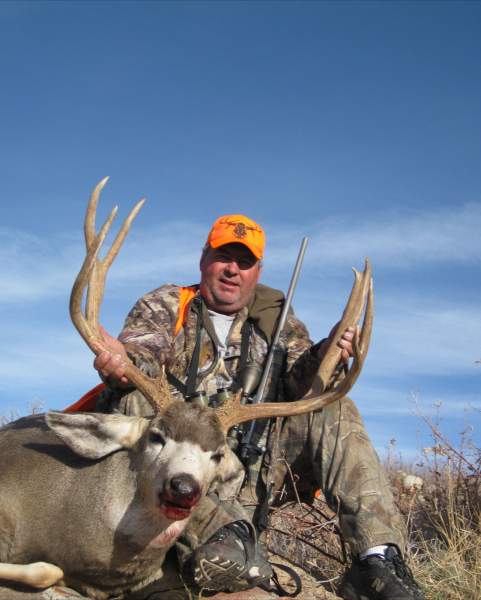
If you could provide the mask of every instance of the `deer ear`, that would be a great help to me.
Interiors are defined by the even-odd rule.
[[[88,413],[68,414],[53,411],[45,414],[45,420],[50,429],[71,449],[80,456],[91,459],[97,459],[102,458],[118,450],[132,448],[142,436],[149,423],[148,419],[115,414]]]

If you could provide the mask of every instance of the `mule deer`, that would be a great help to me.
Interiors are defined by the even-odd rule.
[[[359,375],[368,349],[373,316],[370,266],[367,262],[363,275],[355,271],[355,281],[338,332],[358,322],[366,304],[362,328],[354,338],[354,360],[345,378],[326,389],[341,352],[334,337],[311,390],[299,401],[255,405],[241,404],[241,394],[235,395],[220,407],[212,409],[172,400],[163,372],[157,379],[149,378],[131,362],[126,366],[126,376],[154,407],[154,418],[146,418],[88,413],[68,414],[55,412],[27,417],[7,425],[0,432],[0,562],[0,579],[43,589],[62,579],[67,586],[93,599],[126,598],[162,577],[162,566],[166,553],[186,526],[194,508],[212,485],[228,481],[238,460],[226,445],[226,434],[234,425],[258,418],[295,415],[319,409],[346,394]],[[130,213],[104,259],[97,256],[116,212],[115,207],[99,232],[95,233],[95,217],[98,200],[107,177],[97,185],[91,196],[85,222],[86,256],[72,289],[70,308],[72,320],[88,346],[97,354],[105,348],[98,320],[107,272],[143,202],[139,202]]]

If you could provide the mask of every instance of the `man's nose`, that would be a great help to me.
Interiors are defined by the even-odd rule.
[[[225,269],[227,273],[232,274],[237,274],[240,270],[238,264],[235,260],[231,260],[225,264]]]

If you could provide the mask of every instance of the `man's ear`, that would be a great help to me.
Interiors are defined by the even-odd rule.
[[[150,420],[139,417],[134,417],[116,414],[86,413],[69,414],[51,411],[45,415],[45,420],[50,429],[72,450],[80,456],[91,459],[97,459],[102,458],[118,450],[132,448],[139,440],[148,426]]]
[[[202,251],[199,262],[199,269],[202,270],[203,266],[203,265],[205,262],[206,257],[209,251],[210,247],[207,243],[203,248]]]

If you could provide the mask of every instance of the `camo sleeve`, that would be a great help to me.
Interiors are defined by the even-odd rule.
[[[294,400],[302,397],[309,389],[320,364],[319,353],[319,349],[324,340],[314,344],[310,338],[306,326],[292,312],[288,317],[285,329],[283,334],[285,351],[285,362],[281,393],[285,400]]]
[[[136,365],[151,376],[157,376],[160,365],[167,363],[172,351],[174,340],[174,328],[177,316],[179,296],[179,287],[172,285],[164,285],[140,298],[129,313],[118,339],[125,345],[128,355]]]

